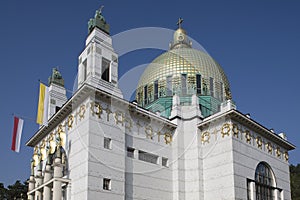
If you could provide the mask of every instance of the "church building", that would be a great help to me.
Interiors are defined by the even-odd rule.
[[[84,49],[78,59],[78,78],[77,89],[71,98],[67,99],[63,76],[54,68],[49,80],[48,126],[42,125],[26,144],[33,148],[28,194],[29,200],[77,200],[81,199],[130,200],[262,200],[291,200],[289,169],[289,151],[296,147],[288,141],[284,133],[276,133],[251,118],[249,114],[239,112],[232,98],[229,82],[221,66],[206,52],[194,49],[186,31],[181,27],[182,19],[178,24],[168,50],[153,60],[143,73],[136,88],[136,101],[130,102],[124,99],[118,83],[118,54],[114,50],[110,27],[99,9],[88,24],[88,34]]]

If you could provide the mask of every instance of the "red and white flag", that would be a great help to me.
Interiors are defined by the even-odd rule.
[[[14,117],[14,125],[13,130],[12,141],[11,150],[16,151],[14,152],[19,152],[20,148],[21,138],[23,128],[23,124],[24,120],[17,117]]]

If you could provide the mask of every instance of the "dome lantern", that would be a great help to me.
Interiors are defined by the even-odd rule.
[[[177,23],[178,27],[178,28],[174,33],[173,38],[173,42],[170,43],[170,51],[171,49],[180,48],[191,48],[192,46],[191,42],[188,38],[187,33],[182,27],[183,19],[181,18],[180,17]]]

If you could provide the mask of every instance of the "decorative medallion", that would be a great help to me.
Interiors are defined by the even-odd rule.
[[[259,136],[257,136],[256,139],[255,138],[258,148],[262,149],[262,138]]]
[[[86,110],[86,106],[84,104],[80,106],[79,113],[78,112],[79,118],[80,120],[84,119]]]
[[[46,140],[44,139],[40,147],[41,156],[41,160],[43,161],[47,159],[47,147]]]
[[[49,138],[49,153],[52,154],[55,152],[56,148],[56,140],[54,132],[53,134],[52,132]]]
[[[201,135],[201,139],[203,145],[204,144],[207,142],[208,144],[210,139],[210,134],[207,130],[205,133],[204,131]]]
[[[275,150],[276,155],[277,157],[281,157],[281,152],[280,147],[277,147]]]
[[[273,149],[272,145],[269,141],[266,145],[266,147],[268,151],[268,153],[272,153]]]
[[[287,161],[289,160],[289,156],[288,151],[285,151],[283,155],[286,162]]]
[[[100,120],[101,118],[101,116],[103,112],[103,108],[102,107],[99,103],[93,102],[90,103],[91,107],[91,112],[93,116],[96,115],[97,115]]]
[[[171,144],[172,142],[172,134],[167,132],[167,133],[164,134],[165,143],[167,144]]]
[[[74,122],[74,117],[71,113],[71,115],[69,115],[68,119],[68,123],[67,123],[69,131],[72,127]]]
[[[251,138],[252,138],[249,130],[246,130],[245,133],[246,142],[250,144],[251,144]]]
[[[153,137],[153,130],[151,126],[149,125],[145,127],[146,138],[150,138],[152,141]]]
[[[231,135],[229,134],[230,132],[230,124],[226,123],[225,123],[222,128],[221,133],[223,138],[225,135],[229,135],[227,136]]]
[[[239,135],[238,137],[239,132],[238,125],[237,124],[233,124],[232,127],[233,135],[237,137],[238,139]]]
[[[58,134],[62,134],[60,133],[64,132],[63,127],[63,125],[61,124],[59,124],[57,131]]]
[[[66,139],[66,134],[64,130],[63,131],[63,127],[61,123],[58,127],[58,135],[60,143],[60,146],[65,147]]]
[[[34,150],[33,159],[33,163],[34,167],[35,167],[39,164],[41,159],[39,147],[37,146],[35,146]]]
[[[116,111],[114,114],[115,121],[117,125],[118,125],[120,122],[122,126],[124,126],[124,122],[125,118],[123,113],[120,111]]]

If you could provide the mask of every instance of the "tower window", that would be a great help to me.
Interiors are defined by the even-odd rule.
[[[197,94],[201,94],[201,76],[202,75],[198,74],[196,76],[196,92]]]
[[[212,77],[210,77],[210,95],[213,96],[214,96],[214,81]]]
[[[166,95],[168,96],[172,96],[172,76],[168,76],[166,79],[166,88],[167,86],[166,91]]]
[[[106,190],[111,190],[111,179],[105,178],[103,180],[103,189]]]
[[[186,95],[187,93],[187,83],[186,85],[187,81],[187,75],[186,74],[182,74],[181,77],[181,81],[182,91],[182,95]]]
[[[109,82],[110,80],[109,81],[110,71],[110,61],[108,59],[102,58],[102,69],[101,78],[104,80]]]
[[[111,143],[111,139],[106,137],[104,137],[104,148],[107,149],[112,149],[112,148],[111,145],[112,147]]]

